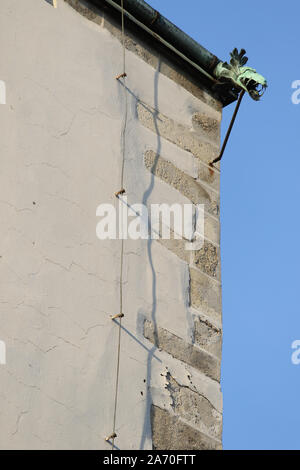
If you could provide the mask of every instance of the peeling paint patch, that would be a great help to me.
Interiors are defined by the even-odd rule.
[[[194,390],[192,390],[188,387],[180,384],[175,380],[169,372],[166,373],[166,389],[169,391],[171,399],[171,406],[174,412],[195,427],[206,434],[217,439],[221,439],[222,435],[222,414],[215,409],[209,401],[209,400]]]
[[[207,320],[201,319],[199,316],[194,323],[194,342],[204,349],[220,358],[221,358],[222,346],[222,331]]]
[[[220,381],[220,362],[216,357],[197,347],[184,341],[183,339],[176,336],[163,328],[155,328],[152,322],[146,320],[144,324],[144,336],[156,346],[169,354],[173,357],[201,371],[213,380]]]

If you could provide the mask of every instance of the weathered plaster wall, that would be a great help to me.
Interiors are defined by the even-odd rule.
[[[7,345],[7,365],[0,365],[0,449],[111,449],[104,439],[112,430],[118,329],[109,316],[119,311],[119,282],[120,240],[99,241],[96,236],[96,208],[101,203],[117,203],[113,193],[119,189],[121,165],[121,131],[123,123],[124,97],[122,85],[113,78],[121,71],[121,49],[118,29],[103,14],[97,14],[76,0],[58,1],[56,10],[44,0],[2,0],[0,4],[0,39],[2,46],[1,79],[6,84],[6,104],[0,104],[1,142],[0,204],[1,214],[0,241],[0,337]],[[136,40],[126,39],[128,117],[126,137],[125,186],[129,203],[205,203],[205,246],[198,252],[185,251],[182,240],[125,240],[124,317],[122,334],[116,445],[121,449],[221,448],[222,397],[219,384],[221,351],[221,305],[219,231],[219,173],[209,170],[207,163],[218,153],[221,106],[205,90],[189,82],[157,53],[151,52]]]

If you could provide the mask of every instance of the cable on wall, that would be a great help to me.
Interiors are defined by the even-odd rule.
[[[124,250],[124,238],[121,236],[120,266],[119,291],[119,313],[118,313],[110,318],[117,323],[118,327],[117,363],[116,366],[116,379],[115,386],[114,407],[112,432],[105,440],[112,443],[112,449],[115,450],[115,438],[117,437],[116,428],[117,408],[118,402],[119,380],[120,371],[121,341],[122,319],[124,317],[123,308],[123,272]],[[125,41],[124,14],[124,0],[121,0],[122,51],[123,53],[123,72],[115,77],[118,80],[123,79],[124,103],[124,114],[123,125],[121,133],[121,158],[122,156],[121,165],[120,188],[115,194],[118,199],[125,193],[124,184],[124,169],[126,145],[126,132],[128,108],[127,103],[127,94],[125,84],[126,75]]]

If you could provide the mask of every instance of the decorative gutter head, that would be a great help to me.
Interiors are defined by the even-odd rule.
[[[230,54],[231,57],[230,64],[226,62],[219,62],[214,71],[214,75],[222,82],[222,78],[226,82],[230,82],[236,88],[242,89],[248,92],[251,98],[256,101],[259,101],[267,87],[267,81],[263,76],[256,72],[256,70],[250,67],[244,67],[248,60],[248,59],[245,55],[246,51],[242,48],[239,54],[237,47]]]

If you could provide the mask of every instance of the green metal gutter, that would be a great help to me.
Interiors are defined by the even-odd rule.
[[[219,96],[224,106],[237,99],[237,92],[230,87],[223,88],[218,87],[217,89],[213,86],[219,82],[213,72],[221,61],[217,57],[202,46],[181,30],[149,5],[144,0],[124,0],[124,13],[127,18],[138,27],[145,31],[183,60],[193,69],[210,83],[210,88],[212,88],[214,93]],[[98,7],[106,7],[116,12],[121,13],[121,0],[88,0],[88,2],[93,4]]]
[[[224,62],[210,52],[181,30],[143,0],[107,0],[85,0],[97,7],[105,8],[118,15],[122,12],[129,21],[126,25],[129,29],[131,24],[149,35],[161,44],[187,64],[187,72],[197,72],[197,78],[205,83],[215,96],[225,106],[238,99],[236,107],[219,156],[211,162],[210,166],[221,160],[243,97],[246,91],[254,101],[259,101],[267,88],[267,80],[253,68],[245,65],[248,61],[245,49],[239,50],[235,47],[230,54],[230,63]]]
[[[124,0],[124,9],[142,23],[165,40],[191,60],[197,63],[207,72],[211,74],[220,60],[214,55],[181,30],[149,5],[144,0]],[[120,6],[122,0],[112,0],[108,3],[113,3]]]
[[[201,74],[200,79],[205,81],[216,96],[220,99],[224,106],[236,100],[240,91],[244,90],[248,92],[252,99],[258,101],[267,87],[267,83],[264,77],[256,72],[256,70],[245,65],[248,60],[243,49],[239,52],[236,48],[232,51],[230,63],[223,62],[217,57],[202,46],[154,9],[143,0],[123,0],[124,14],[129,21],[152,37],[161,44],[186,63],[189,64],[189,70]],[[115,13],[121,14],[121,8],[122,0],[88,0],[88,2],[93,4],[98,7],[105,7],[111,10]]]

